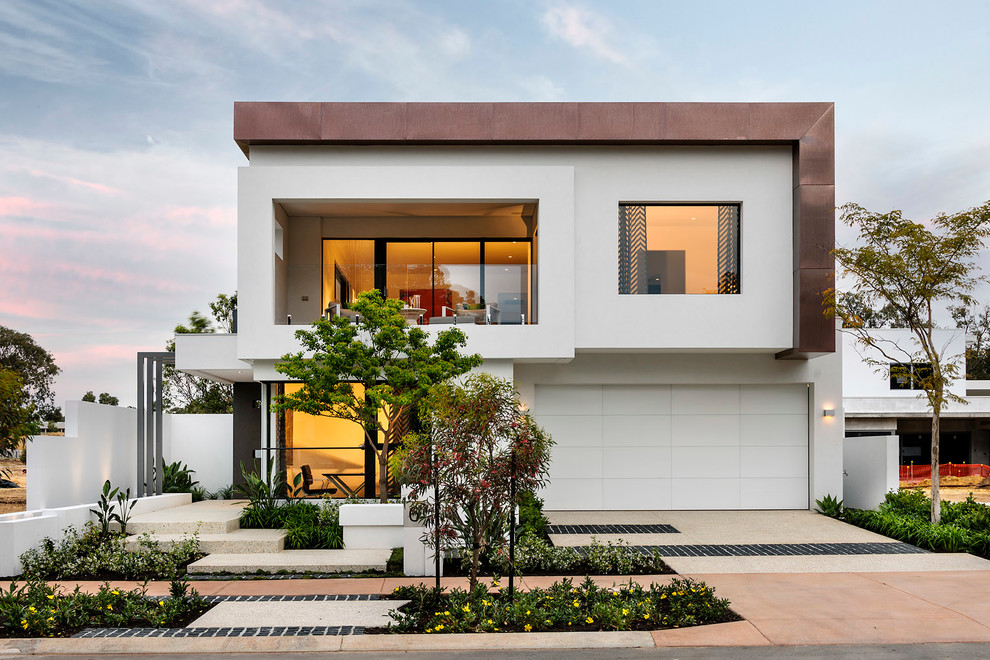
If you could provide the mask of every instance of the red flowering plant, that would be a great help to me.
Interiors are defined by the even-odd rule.
[[[463,548],[469,550],[471,590],[476,586],[481,557],[502,544],[511,506],[511,481],[514,476],[516,494],[535,491],[545,483],[550,460],[551,438],[524,410],[512,382],[483,373],[468,376],[462,385],[447,382],[434,387],[420,406],[424,432],[408,435],[393,461],[393,471],[399,482],[410,487],[414,510],[425,520],[427,530],[423,541],[435,549],[437,532],[434,519],[435,493],[439,488],[440,508],[440,550]]]

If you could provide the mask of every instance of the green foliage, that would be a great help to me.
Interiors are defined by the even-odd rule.
[[[192,480],[192,475],[196,471],[189,468],[186,464],[177,462],[163,464],[162,489],[163,493],[191,493],[200,482]]]
[[[990,306],[985,305],[981,307],[961,305],[949,308],[957,327],[973,338],[972,344],[967,340],[966,355],[966,379],[975,380],[990,380]]]
[[[549,521],[543,513],[544,501],[530,491],[524,491],[518,495],[519,517],[519,528],[517,534],[517,538],[531,537],[549,540],[548,531]]]
[[[390,556],[386,563],[386,572],[391,573],[397,573],[402,574],[404,570],[404,547],[397,547],[392,549]]]
[[[89,509],[97,517],[97,521],[100,526],[100,531],[101,535],[106,536],[112,532],[111,527],[112,523],[119,520],[114,501],[119,492],[119,488],[112,488],[110,480],[106,480],[97,503],[98,509]]]
[[[125,537],[121,534],[104,534],[89,522],[81,532],[71,527],[66,529],[61,540],[44,539],[39,547],[26,552],[19,557],[25,577],[53,580],[70,579],[171,579],[185,573],[185,566],[200,557],[198,536],[194,535],[165,548],[146,534],[137,538],[137,550],[125,551]]]
[[[54,397],[51,389],[54,384],[54,379],[61,371],[51,354],[36,343],[29,334],[18,332],[10,328],[0,325],[0,370],[6,369],[14,372],[20,379],[27,405],[31,407],[34,416],[33,420],[47,419],[56,415],[58,410],[53,404]]]
[[[931,524],[929,517],[931,502],[919,488],[888,493],[884,502],[876,511],[846,509],[842,517],[848,523],[936,552],[966,552],[990,559],[990,509],[973,499],[972,495],[961,503],[940,502],[941,524]]]
[[[96,396],[92,390],[85,392],[85,394],[81,397],[81,401],[85,402],[96,403]]]
[[[564,546],[554,546],[547,540],[531,535],[526,535],[521,538],[515,549],[515,562],[517,574],[575,574],[620,575],[668,574],[673,572],[663,560],[658,551],[644,552],[621,541],[602,543],[593,537],[586,551]],[[508,574],[510,569],[508,561],[508,550],[503,545],[490,559],[491,568],[498,574]]]
[[[295,334],[303,348],[301,352],[284,356],[275,369],[303,385],[298,391],[279,397],[274,407],[280,411],[291,410],[352,421],[365,429],[367,446],[371,447],[378,458],[380,478],[378,486],[381,502],[387,502],[388,460],[392,451],[402,440],[400,434],[401,422],[432,387],[481,364],[481,355],[461,356],[458,350],[466,344],[466,338],[459,329],[453,328],[438,333],[432,345],[424,329],[408,325],[401,312],[403,301],[383,298],[381,292],[374,290],[361,293],[351,307],[359,314],[360,322],[354,325],[344,316],[317,320],[310,330],[298,330]],[[360,394],[354,393],[357,383],[364,387]],[[381,446],[375,444],[381,434]]]
[[[842,500],[840,500],[829,494],[822,499],[816,500],[817,511],[822,514],[834,518],[841,518],[844,509]]]
[[[31,435],[38,433],[40,429],[38,424],[35,406],[31,401],[26,389],[22,385],[22,379],[17,373],[0,365],[0,453],[16,448]]]
[[[940,214],[927,223],[916,223],[903,218],[900,210],[884,214],[871,212],[856,204],[842,206],[842,221],[859,232],[854,247],[835,247],[833,254],[844,278],[851,286],[846,292],[836,292],[833,288],[823,293],[827,314],[841,319],[846,332],[851,333],[860,345],[879,357],[865,357],[865,361],[883,373],[889,372],[891,364],[925,364],[931,367],[901,373],[910,376],[915,389],[923,390],[932,414],[931,457],[933,471],[931,521],[938,525],[941,511],[938,494],[939,435],[941,410],[950,402],[964,403],[963,399],[948,391],[948,384],[963,375],[954,358],[933,335],[934,320],[943,305],[970,306],[973,302],[972,290],[986,278],[978,274],[977,260],[990,233],[990,203],[951,215]],[[899,342],[871,331],[862,317],[862,307],[873,308],[877,301],[910,332],[910,339]]]
[[[242,512],[239,524],[243,528],[286,529],[285,546],[289,549],[338,549],[343,547],[343,535],[339,520],[339,502],[327,500],[320,505],[283,498],[288,488],[281,474],[276,472],[274,460],[270,458],[267,472],[268,478],[264,479],[255,472],[248,472],[242,462],[241,468],[245,484],[236,487],[249,498],[249,504]]]
[[[475,585],[482,558],[503,544],[510,508],[515,505],[511,498],[511,484],[514,478],[517,491],[534,491],[545,483],[553,441],[531,416],[521,411],[521,403],[512,382],[483,373],[468,376],[462,385],[445,383],[435,386],[421,406],[425,434],[410,434],[394,457],[393,464],[397,482],[410,486],[411,506],[426,522],[425,542],[432,547],[436,545],[436,530],[430,501],[434,486],[440,488],[440,546],[450,548],[463,543],[470,554],[471,588]]]
[[[193,376],[176,370],[174,366],[165,364],[163,371],[164,387],[163,395],[166,410],[173,413],[196,414],[228,414],[233,412],[233,389],[231,385]],[[237,293],[230,296],[220,293],[214,302],[210,303],[213,320],[206,318],[197,311],[191,313],[186,324],[178,324],[174,329],[174,334],[196,334],[222,332],[233,332],[233,317],[237,304]],[[173,338],[166,343],[166,351],[175,351],[175,343]]]
[[[98,398],[96,396],[92,390],[86,392],[81,398],[81,401],[94,403],[98,403],[102,405],[106,405],[115,406],[119,405],[119,399],[105,392],[101,393]]]
[[[185,580],[173,579],[170,587],[172,594],[169,598],[148,598],[145,587],[125,592],[104,583],[95,594],[83,593],[77,585],[74,591],[67,593],[37,578],[18,584],[12,583],[8,590],[0,589],[0,638],[33,637],[69,637],[86,627],[180,627],[211,607]]]
[[[533,632],[552,630],[648,630],[699,625],[737,620],[728,601],[717,597],[713,588],[691,579],[674,578],[669,585],[651,585],[648,589],[631,581],[616,590],[598,586],[588,577],[577,588],[569,578],[545,588],[517,592],[511,602],[505,592],[490,592],[485,584],[480,583],[470,591],[455,589],[448,592],[420,585],[397,588],[392,597],[411,600],[408,605],[390,614],[393,620],[386,630],[393,633]],[[497,579],[492,586],[498,587]]]

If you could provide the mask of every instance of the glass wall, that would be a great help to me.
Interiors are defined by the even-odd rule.
[[[482,301],[481,278],[481,244],[478,240],[470,242],[433,242],[434,254],[434,275],[435,303],[428,316],[444,316],[452,314],[454,310],[474,309],[479,307]],[[443,311],[442,306],[448,309]]]
[[[356,298],[358,293],[375,288],[375,245],[373,240],[341,240],[323,240],[323,309],[331,302],[342,303],[345,307]]]
[[[314,480],[313,489],[336,489],[336,493],[326,493],[333,497],[364,496],[366,455],[364,430],[358,423],[345,420],[288,410],[284,415],[284,463],[287,481],[291,486],[304,465],[309,465]],[[287,382],[283,387],[286,394],[297,391],[303,386]],[[354,385],[355,393],[360,395],[363,391],[362,385]]]
[[[501,324],[522,324],[532,322],[533,317],[530,307],[531,275],[531,243],[522,241],[486,241],[485,246],[485,276],[484,299],[486,304],[496,305]]]
[[[739,265],[739,205],[619,205],[619,294],[734,294],[740,292]]]

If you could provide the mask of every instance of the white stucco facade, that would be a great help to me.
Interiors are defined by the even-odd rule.
[[[275,383],[286,380],[274,367],[280,356],[300,349],[293,334],[322,313],[320,243],[324,238],[369,238],[367,226],[389,226],[376,236],[431,238],[417,233],[417,219],[320,216],[321,204],[442,204],[519,203],[535,207],[533,323],[458,325],[468,337],[466,351],[482,354],[486,371],[513,379],[527,405],[557,442],[545,497],[549,509],[807,508],[826,494],[842,495],[842,351],[826,352],[810,359],[778,360],[795,342],[794,151],[792,144],[742,145],[434,146],[312,146],[256,144],[238,175],[238,330],[236,335],[177,340],[177,368],[236,382]],[[618,293],[619,207],[625,204],[735,205],[739,210],[739,294],[630,295]],[[471,217],[448,221],[448,236],[475,235]],[[275,417],[263,414],[262,435],[271,434]],[[427,332],[440,332],[445,326],[425,325]]]

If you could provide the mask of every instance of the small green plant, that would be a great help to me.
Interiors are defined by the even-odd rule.
[[[131,516],[133,508],[136,504],[136,500],[130,500],[130,489],[128,488],[122,492],[117,492],[116,498],[116,503],[118,510],[116,513],[116,519],[120,526],[120,533],[126,535],[126,528]]]
[[[112,523],[116,521],[119,522],[119,516],[116,512],[116,506],[113,502],[119,493],[119,488],[112,488],[110,480],[106,480],[97,503],[98,509],[90,509],[90,512],[95,515],[100,526],[100,531],[103,536],[107,536],[111,533]]]
[[[817,511],[822,514],[829,517],[838,519],[842,516],[844,509],[842,500],[839,500],[830,494],[816,501]]]
[[[163,464],[162,477],[162,493],[192,493],[195,486],[200,482],[192,480],[192,476],[195,472],[185,464],[177,462]]]
[[[524,491],[518,496],[519,514],[518,538],[530,537],[549,540],[548,529],[550,522],[543,513],[544,501],[532,492]]]

